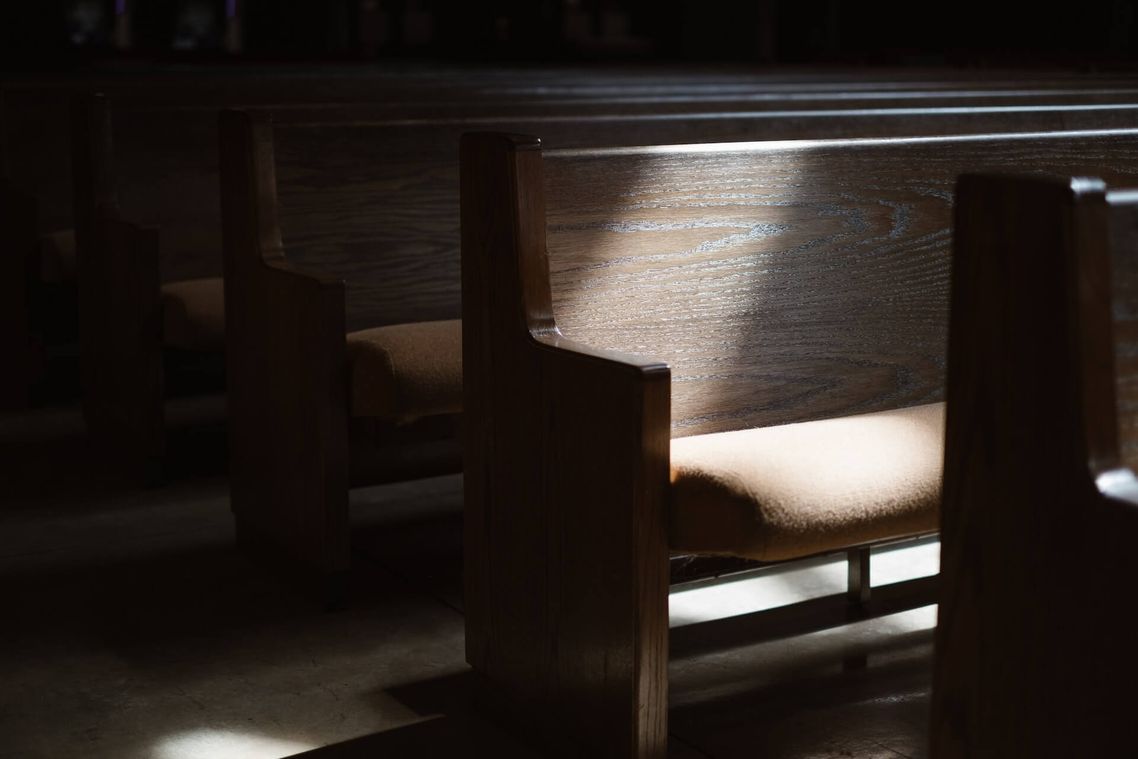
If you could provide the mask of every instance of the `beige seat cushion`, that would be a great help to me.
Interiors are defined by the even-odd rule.
[[[219,352],[224,351],[225,318],[223,278],[205,278],[163,284],[161,290],[163,317],[163,337],[165,345],[186,350]]]
[[[67,282],[73,282],[76,278],[76,244],[74,230],[68,229],[53,232],[42,235],[40,239],[40,270],[39,275],[42,281],[52,284],[59,284]]]
[[[428,416],[461,412],[462,405],[461,320],[451,320],[385,326],[348,333],[347,348],[350,371],[351,412],[356,417],[374,417],[401,423]]]
[[[899,410],[774,427],[680,438],[672,441],[672,486],[671,542],[674,549],[696,553],[726,554],[768,561],[788,559],[893,538],[935,531],[939,526],[938,518],[943,468],[944,403]]]

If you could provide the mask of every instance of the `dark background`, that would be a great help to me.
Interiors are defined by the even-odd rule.
[[[1,61],[6,70],[65,70],[105,61],[365,61],[386,59],[497,62],[508,61],[580,62],[595,61],[725,62],[844,65],[1059,65],[1091,68],[1130,67],[1137,59],[1134,3],[1117,0],[1068,4],[977,2],[841,2],[834,0],[470,0],[3,0],[0,22]],[[116,13],[129,12],[129,36],[116,32]]]

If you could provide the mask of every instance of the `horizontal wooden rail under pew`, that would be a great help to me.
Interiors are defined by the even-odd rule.
[[[966,175],[957,185],[942,542],[943,591],[937,631],[930,755],[939,759],[1016,756],[1056,759],[1074,756],[1128,756],[1138,741],[1134,690],[1138,677],[1138,611],[1131,597],[1138,582],[1138,482],[1135,478],[1135,321],[1138,277],[1138,192],[1107,189],[1103,180]],[[1118,166],[1105,154],[1101,166]]]
[[[309,286],[324,282],[321,310],[302,319],[310,335],[341,335],[382,326],[451,321],[459,316],[457,141],[466,121],[427,124],[347,123],[286,124],[272,132],[263,116],[233,117],[225,139],[238,146],[222,166],[253,171],[257,178],[226,177],[225,184],[255,195],[232,207],[247,215],[270,197],[290,266],[320,274]],[[269,355],[263,347],[288,335],[282,324],[294,322],[316,297],[298,284],[277,286],[278,245],[257,249],[247,234],[238,248],[227,243],[227,255],[256,264],[227,279],[227,304],[249,310],[239,321],[243,336],[230,348],[229,377],[234,512],[245,536],[258,535],[313,576],[341,577],[349,565],[347,482],[369,483],[362,460],[350,468],[347,459],[367,446],[349,444],[344,429],[375,426],[360,401],[373,374],[353,369],[362,348],[343,345],[319,349],[331,364],[316,365],[316,348],[301,350],[299,341],[286,342]],[[1041,111],[855,112],[848,121],[840,111],[799,119],[738,119],[715,133],[722,136],[832,136],[858,129],[861,134],[905,134],[1058,127],[1072,122],[1131,123],[1134,111],[1124,108],[1108,111]],[[542,127],[558,145],[584,145],[694,135],[707,121],[696,120],[590,120],[498,121],[502,128]],[[433,376],[433,391],[448,415],[460,408],[458,347],[445,341],[422,351],[446,374]],[[300,436],[279,434],[301,422],[265,423],[272,411],[337,421],[309,427],[320,432]],[[397,469],[379,464],[380,480],[414,473],[398,445],[374,460],[398,463]],[[422,474],[458,465],[450,455],[418,470]],[[454,425],[431,421],[439,433],[449,434]],[[300,364],[319,375],[301,381]],[[344,304],[323,310],[329,301],[342,297]]]
[[[130,84],[116,83],[129,107],[115,109],[115,162],[123,179],[119,193],[122,211],[134,222],[162,230],[160,275],[166,283],[217,277],[220,239],[216,192],[216,103],[245,101],[281,111],[280,121],[299,123],[385,120],[393,145],[402,148],[425,128],[438,131],[421,139],[453,153],[451,141],[470,128],[541,131],[554,146],[693,142],[809,136],[840,136],[1119,127],[1132,125],[1138,91],[1119,79],[992,83],[938,81],[916,89],[912,82],[812,83],[797,91],[792,84],[756,83],[712,88],[710,95],[695,87],[635,87],[583,88],[590,96],[562,97],[564,87],[510,86],[498,81],[465,89],[436,86],[414,100],[367,104],[364,91],[354,93],[362,102],[343,109],[300,96],[293,104],[276,102],[247,83],[223,94],[189,90],[178,99]],[[8,405],[25,405],[32,391],[26,378],[35,377],[38,352],[22,348],[32,340],[21,324],[32,311],[44,344],[65,347],[75,337],[75,242],[67,228],[73,219],[65,140],[59,133],[70,120],[53,111],[51,96],[18,91],[17,142],[13,173],[34,184],[39,203],[33,212],[6,209],[12,243],[5,250],[20,247],[37,217],[54,233],[44,236],[33,259],[5,257],[4,301],[26,316],[6,322],[5,355],[32,356],[11,373]],[[872,126],[885,115],[906,116],[909,120],[888,119],[883,129]],[[54,374],[67,385],[66,371]],[[388,90],[370,91],[373,100]]]
[[[1138,130],[1075,133],[764,143],[556,151],[543,155],[536,138],[475,134],[464,139],[462,180],[466,651],[488,694],[513,724],[542,733],[569,756],[663,757],[667,749],[668,552],[726,555],[773,561],[853,548],[937,529],[943,452],[943,398],[953,185],[959,173],[982,170],[1076,172],[1109,165],[1109,181],[1138,181]]]

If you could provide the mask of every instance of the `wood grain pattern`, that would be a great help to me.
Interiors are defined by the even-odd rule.
[[[931,740],[933,758],[1126,756],[1138,735],[1132,715],[1133,687],[1138,671],[1132,636],[1138,613],[1126,599],[1138,576],[1138,484],[1131,470],[1120,468],[1112,323],[1111,246],[1134,247],[1135,196],[1107,195],[1102,181],[968,175],[959,182],[954,256],[942,548],[943,589],[937,632]]]
[[[662,756],[664,674],[651,631],[666,619],[660,599],[666,539],[657,533],[669,498],[666,482],[638,474],[667,470],[667,437],[906,406],[942,397],[944,376],[952,197],[956,174],[976,169],[1011,168],[1041,174],[1109,164],[1114,180],[1133,179],[1138,169],[1138,132],[739,145],[550,152],[544,171],[536,138],[471,134],[463,139],[463,286],[466,489],[467,655],[492,697],[522,728],[544,732],[547,744],[605,756]],[[1111,468],[1112,440],[1101,424],[1110,385],[1101,382],[1070,388],[1098,423],[1071,423],[1065,411],[1036,430],[1050,440],[1080,440],[1084,485],[1089,450],[1097,466]],[[1089,376],[1113,359],[1107,308],[1081,334],[1097,336],[1094,351],[1071,355],[1071,365]],[[1041,527],[1021,512],[1013,545],[1034,561],[1061,555],[1058,528],[1047,542],[1030,543]],[[1050,269],[1048,275],[1079,296],[1104,290],[1103,271]],[[1027,574],[1015,572],[1001,593],[987,597],[1015,610],[1028,602]],[[1035,395],[1017,402],[1016,413],[1043,415],[1061,395]],[[1040,359],[1059,317],[1044,318],[1030,358]],[[1036,324],[1021,318],[996,331],[999,338]],[[1014,529],[1003,515],[980,519],[985,528]],[[984,558],[994,568],[1009,555],[992,544]],[[988,494],[985,513],[999,511],[1004,489]],[[974,325],[974,332],[1004,314],[995,305]],[[1051,569],[1046,574],[1068,596],[1078,592]],[[971,419],[969,403],[950,400],[959,418]],[[1022,299],[1042,297],[1027,275]],[[1030,458],[1016,453],[1017,476],[1028,471]],[[658,383],[658,391],[630,395],[630,387]],[[1017,243],[1027,252],[1040,242],[1036,233]],[[952,601],[967,608],[966,592],[955,586]],[[968,493],[985,487],[983,478],[967,478]],[[1029,377],[999,387],[1012,396]],[[633,684],[634,661],[651,662]],[[610,568],[603,582],[594,581],[597,563]],[[1030,634],[1031,624],[1017,624],[1014,640]],[[1055,493],[1076,493],[1079,480],[1071,480]],[[1002,650],[983,663],[995,674]],[[643,596],[628,592],[628,580],[642,583]],[[633,545],[625,544],[627,519],[633,519]],[[1010,741],[992,756],[1017,755]],[[589,619],[589,632],[574,627],[576,618]],[[562,657],[573,657],[574,669],[562,671]],[[629,602],[638,622],[628,631]],[[619,568],[638,561],[631,577]],[[973,557],[955,558],[954,572]],[[969,310],[961,295],[953,309]]]
[[[1113,294],[1113,326],[1115,341],[1117,420],[1121,463],[1138,472],[1138,247],[1132,243],[1138,236],[1138,215],[1131,212],[1132,206],[1119,203],[1118,210],[1111,217],[1111,263]]]
[[[562,339],[553,325],[546,258],[541,159],[536,140],[476,134],[463,140],[463,292],[465,569],[468,661],[484,676],[491,700],[509,711],[510,721],[539,734],[567,756],[662,757],[666,754],[667,550],[661,503],[668,477],[668,373],[665,366],[587,350]]]
[[[427,165],[441,159],[447,167],[429,170],[436,188],[396,176],[387,184],[413,187],[412,197],[431,196],[436,218],[457,219],[455,146],[462,131],[477,128],[538,132],[553,146],[619,145],[815,136],[877,135],[1131,125],[1134,83],[1111,77],[1046,80],[1021,72],[1022,80],[979,80],[957,73],[958,79],[918,81],[894,71],[895,81],[837,74],[830,81],[815,76],[781,76],[617,73],[568,73],[501,71],[457,79],[425,72],[401,78],[317,77],[206,76],[130,77],[24,85],[8,82],[17,117],[4,125],[5,136],[21,147],[12,157],[14,184],[38,204],[37,218],[44,231],[71,227],[74,219],[67,131],[68,92],[75,87],[103,88],[118,100],[114,132],[121,207],[125,219],[163,230],[160,271],[164,282],[214,275],[221,269],[215,110],[220,103],[241,103],[278,112],[279,121],[297,124],[344,121],[383,124],[374,139],[390,147],[375,156],[378,164],[400,172],[403,160],[419,154]],[[423,225],[414,219],[390,229],[391,238],[374,238],[354,245],[299,216],[288,237],[296,239],[298,260],[320,265],[350,280],[349,321],[356,327],[414,319],[450,318],[457,313],[457,230],[453,223]],[[14,308],[20,298],[39,314],[51,311],[52,333],[73,334],[69,303],[39,302],[33,288],[21,287],[4,300]],[[302,196],[319,181],[321,148],[299,148]],[[398,266],[370,275],[367,263],[379,248],[391,249]],[[400,199],[377,194],[374,203],[392,209],[383,218],[413,212],[400,208]],[[353,152],[368,153],[349,140],[329,143],[346,151],[347,165]],[[14,341],[28,343],[28,331],[9,319]],[[26,279],[13,270],[3,281],[14,289]],[[25,205],[10,217],[24,223],[33,217]],[[423,256],[443,256],[443,264],[426,267]],[[395,289],[380,283],[388,275],[403,286]]]
[[[239,543],[262,551],[263,547],[300,571],[315,577],[332,602],[337,600],[349,562],[348,529],[348,439],[346,355],[342,283],[333,279],[313,277],[293,269],[284,258],[277,217],[271,128],[241,112],[223,112],[221,120],[222,211],[225,228],[225,295],[227,314],[227,375],[231,469],[231,505],[236,517]]]
[[[1055,135],[1026,139],[1007,137],[769,145],[702,151],[634,149],[607,153],[548,153],[549,244],[555,310],[564,333],[586,344],[665,360],[673,369],[673,434],[685,435],[761,426],[931,402],[943,398],[953,186],[957,175],[979,169],[1077,174],[1108,165],[1112,183],[1138,180],[1138,131],[1099,136]]]
[[[374,135],[341,133],[316,135],[290,150],[288,134],[279,129],[279,160],[283,169],[298,159],[301,176],[320,177],[323,160],[342,146],[346,157],[331,157],[331,165],[346,164],[357,171],[366,164],[351,162],[352,151],[374,157],[380,167],[417,154],[428,144],[428,156],[440,157],[450,165],[448,207],[457,219],[457,139],[466,130],[513,131],[540,134],[548,148],[823,137],[895,136],[1018,130],[1134,126],[1133,94],[1116,108],[1099,108],[1091,96],[1037,96],[1001,100],[975,110],[972,97],[934,91],[891,101],[872,98],[856,103],[838,93],[814,92],[811,100],[796,100],[791,92],[746,108],[710,101],[668,103],[667,94],[641,102],[613,97],[596,106],[574,100],[551,104],[459,97],[452,105],[424,109],[414,104],[292,108],[285,101],[265,106],[280,126],[353,121],[380,129]],[[216,275],[220,268],[220,224],[217,208],[216,107],[225,100],[205,100],[194,107],[116,105],[115,138],[122,208],[128,219],[163,230],[163,281]],[[44,207],[44,226],[50,229],[71,226],[70,197],[66,190],[69,167],[56,146],[64,141],[53,108],[42,115],[33,114],[19,136],[30,144],[18,163],[18,174],[32,183]],[[290,185],[282,171],[281,200],[286,203]],[[450,250],[457,250],[457,230],[445,237]],[[367,309],[369,294],[358,300]],[[1032,109],[1031,103],[1055,110]]]
[[[454,472],[460,468],[454,417],[433,418],[411,425],[385,426],[349,418],[344,282],[330,275],[305,271],[288,259],[279,221],[286,213],[278,207],[273,128],[266,117],[228,110],[221,117],[222,208],[225,232],[225,285],[231,466],[231,500],[242,546],[273,559],[280,568],[315,585],[329,605],[343,603],[349,564],[348,488],[353,484],[369,484]]]
[[[454,146],[460,134],[474,126],[506,132],[534,131],[550,146],[630,145],[691,139],[814,138],[984,132],[994,129],[1061,128],[1071,125],[1133,125],[1133,111],[1050,113],[1050,119],[1035,121],[1030,114],[891,113],[883,111],[853,116],[835,111],[822,116],[775,119],[686,119],[670,121],[590,121],[579,118],[533,122],[505,119],[486,122],[406,126],[378,124],[287,126],[277,129],[284,235],[295,261],[347,280],[350,327],[457,317],[457,166]]]

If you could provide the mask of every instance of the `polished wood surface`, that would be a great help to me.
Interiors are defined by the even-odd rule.
[[[660,364],[591,351],[562,339],[553,324],[546,257],[541,154],[533,139],[480,135],[463,139],[463,229],[465,592],[467,660],[488,679],[491,702],[506,693],[514,722],[556,734],[564,755],[663,756],[666,750],[667,552],[662,501],[668,478],[668,369]]]
[[[120,209],[131,222],[162,230],[160,277],[166,282],[218,274],[221,268],[221,228],[217,198],[216,106],[219,102],[249,102],[291,128],[277,131],[285,232],[294,261],[348,281],[348,321],[352,327],[455,317],[458,311],[457,142],[462,132],[475,128],[540,133],[549,147],[574,147],[763,139],[850,137],[1123,127],[1134,125],[1134,94],[1124,79],[972,80],[929,82],[794,78],[783,81],[680,77],[671,85],[618,76],[603,84],[572,76],[548,80],[537,74],[515,80],[493,75],[472,86],[443,87],[422,76],[423,90],[395,89],[391,105],[374,102],[387,90],[349,81],[356,94],[337,103],[311,79],[294,88],[294,98],[278,97],[247,82],[232,85],[210,76],[186,90],[148,88],[131,79],[106,83],[116,101],[113,137]],[[13,158],[14,185],[33,190],[44,230],[70,226],[73,220],[68,151],[57,149],[69,120],[57,94],[16,90],[19,118],[4,128],[20,147]],[[28,342],[28,333],[11,320],[14,341]],[[33,297],[22,287],[7,302]],[[373,218],[383,220],[376,229],[359,228]],[[13,269],[8,285],[27,280]],[[424,255],[440,259],[427,266]]]
[[[1121,463],[1138,472],[1138,246],[1132,242],[1138,238],[1138,215],[1120,210],[1112,213],[1110,221],[1111,245],[1111,280],[1113,291],[1113,333],[1115,341],[1116,386],[1115,390]]]
[[[914,405],[943,397],[954,182],[962,171],[998,168],[1048,173],[1110,164],[1112,181],[1133,181],[1138,170],[1138,130],[1093,134],[1019,135],[552,151],[542,158],[535,138],[470,135],[463,144],[463,296],[468,538],[466,542],[468,659],[511,720],[546,732],[549,746],[577,740],[598,756],[660,757],[666,715],[663,661],[657,657],[666,544],[657,532],[667,501],[667,437],[760,426]],[[578,633],[567,609],[591,619],[591,631]],[[595,564],[609,565],[606,583],[592,582]],[[578,567],[567,557],[588,557],[590,567]],[[562,655],[576,663],[564,673]],[[627,583],[641,583],[642,598]]]
[[[225,234],[225,282],[231,498],[241,544],[268,556],[290,574],[310,581],[331,605],[343,602],[349,562],[348,490],[350,486],[436,475],[460,469],[455,418],[434,417],[401,426],[349,417],[345,287],[342,280],[297,266],[286,253],[280,222],[289,212],[278,204],[273,129],[266,116],[226,110],[221,117],[222,206]]]
[[[180,93],[171,88],[158,103],[139,102],[112,86],[107,91],[116,108],[115,137],[122,206],[129,219],[164,230],[163,273],[166,281],[216,274],[220,269],[220,227],[216,199],[216,110],[226,103],[272,112],[278,125],[318,122],[388,124],[383,141],[393,141],[390,157],[399,158],[398,144],[426,129],[422,144],[446,145],[445,159],[455,168],[458,135],[470,129],[540,133],[547,147],[569,147],[848,136],[900,136],[908,134],[1135,126],[1134,107],[1138,91],[1121,86],[1079,89],[1014,87],[986,90],[972,83],[957,88],[894,90],[780,90],[749,96],[729,91],[726,101],[690,94],[677,100],[668,90],[620,95],[610,91],[603,98],[559,97],[556,88],[544,95],[495,97],[493,86],[450,94],[419,93],[419,100],[392,97],[392,103],[305,103],[305,93],[319,89],[310,82],[288,97],[271,99],[247,85],[229,100],[224,93]],[[71,226],[68,158],[58,147],[65,143],[66,108],[50,100],[20,108],[12,139],[23,148],[13,164],[14,176],[43,202],[43,226],[49,230]],[[318,171],[326,147],[313,153],[302,145],[296,150],[303,163]],[[882,110],[900,110],[915,122],[893,121],[878,126]],[[280,143],[281,166],[293,164]],[[383,89],[372,92],[373,99],[383,99]],[[927,128],[919,125],[930,117],[935,123]],[[931,117],[918,112],[936,108]],[[282,176],[282,202],[287,184]],[[833,111],[847,112],[838,120]]]
[[[666,143],[688,141],[886,136],[1053,129],[1134,125],[1135,111],[1051,111],[1045,116],[1028,112],[973,114],[933,111],[917,113],[880,111],[851,115],[840,111],[806,117],[717,119],[635,120],[592,121],[576,117],[535,122],[521,119],[465,120],[452,124],[325,123],[317,126],[285,125],[276,130],[283,231],[292,258],[300,264],[343,278],[348,284],[349,323],[352,328],[405,321],[456,318],[458,311],[458,188],[456,143],[461,133],[473,129],[542,134],[545,146],[564,147]]]
[[[1119,133],[761,144],[733,147],[548,152],[547,165],[550,268],[558,323],[567,336],[600,348],[625,351],[666,361],[673,370],[672,427],[675,435],[716,432],[914,405],[943,399],[953,188],[957,175],[975,169],[1076,174],[1109,165],[1112,183],[1138,180],[1138,131]]]
[[[278,221],[271,126],[242,113],[229,111],[221,116],[222,215],[225,228],[225,295],[227,314],[227,381],[230,422],[231,502],[236,518],[239,543],[261,547],[314,576],[332,598],[338,597],[348,565],[348,459],[347,374],[342,281],[300,273],[285,261]]]
[[[1126,599],[1138,576],[1138,487],[1119,437],[1116,387],[1133,373],[1128,361],[1115,362],[1113,303],[1125,328],[1127,305],[1111,282],[1111,247],[1117,269],[1137,242],[1133,235],[1138,208],[1133,194],[1107,193],[1102,181],[966,175],[958,184],[949,359],[948,414],[942,538],[943,589],[937,632],[931,736],[933,758],[1126,756],[1138,738],[1132,712],[1138,663],[1132,640],[1138,614]]]

